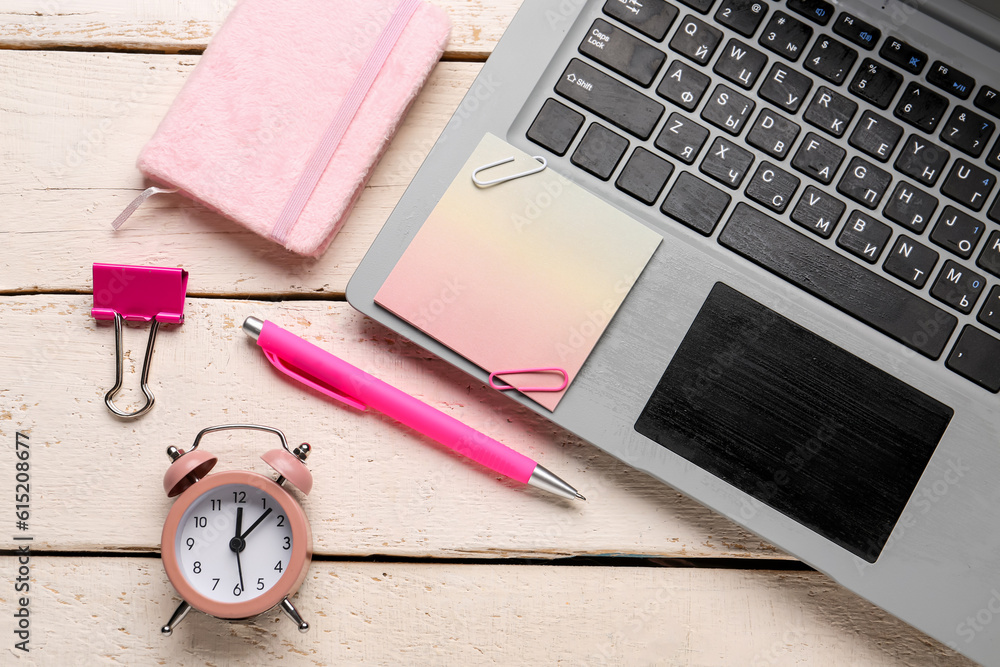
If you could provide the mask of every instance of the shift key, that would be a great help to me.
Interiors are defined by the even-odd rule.
[[[939,359],[958,322],[957,318],[899,286],[878,275],[822,244],[812,240],[779,221],[745,204],[739,204],[718,238],[719,243],[899,342],[932,359]]]
[[[579,60],[574,57],[564,71],[555,87],[557,93],[626,131],[644,140],[649,138],[664,111],[664,106],[614,78]]]

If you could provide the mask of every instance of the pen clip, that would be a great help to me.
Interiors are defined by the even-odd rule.
[[[324,394],[349,406],[363,411],[367,410],[367,406],[351,396],[288,364],[272,351],[263,350],[266,357],[271,364],[281,372],[298,381]]]

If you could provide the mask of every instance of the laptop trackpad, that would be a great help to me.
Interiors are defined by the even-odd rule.
[[[635,430],[869,562],[875,562],[952,417],[953,410],[727,286],[717,282],[635,424]]]

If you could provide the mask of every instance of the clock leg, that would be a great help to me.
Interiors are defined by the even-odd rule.
[[[162,633],[167,636],[171,635],[173,630],[184,618],[191,608],[191,606],[186,602],[181,602],[167,623],[161,629]]]
[[[309,624],[305,622],[287,597],[281,601],[281,608],[297,626],[300,632],[306,632],[309,628]]]

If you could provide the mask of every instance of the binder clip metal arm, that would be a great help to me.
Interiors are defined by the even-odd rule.
[[[123,418],[136,418],[152,409],[155,398],[148,386],[148,377],[156,335],[160,322],[182,324],[188,273],[180,268],[148,267],[94,263],[93,267],[94,295],[93,317],[98,320],[113,320],[115,328],[116,377],[114,386],[105,394],[105,404],[112,413]],[[126,412],[115,406],[114,399],[123,385],[124,363],[123,330],[125,320],[150,322],[151,326],[140,376],[140,384],[146,403],[134,412]]]

